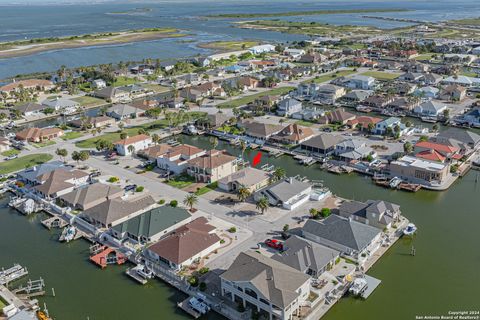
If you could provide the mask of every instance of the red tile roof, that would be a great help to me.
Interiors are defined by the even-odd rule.
[[[117,145],[130,145],[140,141],[146,140],[152,138],[150,136],[143,134],[139,134],[139,135],[128,137],[125,139],[116,141],[114,144]]]
[[[444,162],[446,159],[447,158],[438,152],[432,149],[433,150],[428,150],[422,151],[416,154],[416,158],[420,158],[433,161]]]
[[[439,152],[448,153],[453,153],[458,151],[459,149],[455,147],[438,143],[436,143],[428,141],[420,141],[415,144],[415,147],[425,148],[434,150]]]

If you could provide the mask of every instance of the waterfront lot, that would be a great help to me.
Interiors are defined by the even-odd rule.
[[[43,163],[51,160],[54,157],[50,154],[40,153],[38,154],[32,154],[20,157],[16,159],[11,160],[2,162],[0,162],[0,174],[4,174],[13,172],[17,171]]]
[[[295,89],[295,87],[291,87],[287,86],[288,87],[281,87],[269,90],[263,91],[261,93],[253,94],[248,95],[243,97],[234,99],[227,102],[221,103],[216,106],[219,108],[238,108],[238,107],[246,105],[254,101],[258,98],[265,95],[282,95],[287,93]]]
[[[368,72],[361,73],[361,75],[368,76],[370,76],[378,80],[393,80],[399,77],[402,74],[398,73],[385,72],[377,71],[366,71]]]

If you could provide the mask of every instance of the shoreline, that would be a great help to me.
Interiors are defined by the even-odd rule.
[[[238,14],[230,13],[211,15],[205,16],[208,18],[234,18],[271,17],[291,16],[314,15],[342,14],[363,13],[374,13],[397,12],[407,12],[413,10],[407,9],[396,8],[392,9],[382,9],[378,8],[376,9],[364,9],[326,10],[295,11],[274,13],[256,13]]]
[[[129,32],[124,32],[97,38],[81,39],[71,39],[65,38],[64,40],[60,39],[57,41],[33,44],[17,45],[12,44],[11,48],[0,50],[0,59],[5,59],[26,56],[49,51],[77,48],[113,45],[118,44],[122,44],[171,38],[180,38],[189,35],[185,33],[181,33],[176,29],[172,29],[172,32],[159,31]]]

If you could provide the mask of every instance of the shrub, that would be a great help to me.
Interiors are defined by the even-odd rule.
[[[199,271],[200,274],[203,275],[207,273],[208,271],[209,273],[209,268],[207,267],[202,267]]]
[[[158,204],[162,205],[166,202],[164,201],[166,200],[162,199],[158,201]]]
[[[110,177],[107,181],[111,183],[114,183],[119,181],[120,179],[117,177],[114,176]]]
[[[322,208],[320,212],[320,215],[324,218],[328,217],[331,213],[331,209],[327,208]]]
[[[225,242],[224,238],[223,240],[222,238],[220,241],[220,244],[224,244]]]
[[[450,171],[452,173],[457,173],[459,168],[458,164],[453,164],[452,166],[451,164]]]
[[[197,287],[199,283],[198,282],[198,277],[197,277],[193,275],[188,278],[188,283],[193,287]]]
[[[142,186],[138,186],[135,191],[138,192],[143,192],[144,191],[144,187]]]
[[[173,207],[177,207],[178,205],[178,201],[177,200],[174,200],[170,201],[170,206]]]
[[[205,282],[201,282],[199,286],[200,291],[205,291],[207,288],[207,284]]]
[[[235,233],[237,231],[236,227],[232,227],[228,229],[228,232],[233,233]]]

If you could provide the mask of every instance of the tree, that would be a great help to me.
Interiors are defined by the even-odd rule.
[[[189,193],[191,194],[187,194],[183,202],[186,206],[190,207],[190,211],[194,211],[193,210],[194,205],[198,202],[198,196],[193,193]]]
[[[410,142],[406,142],[403,147],[404,151],[406,154],[410,154],[413,150],[413,147],[411,143]]]
[[[286,172],[284,168],[280,167],[277,167],[273,173],[274,180],[277,181],[282,179],[286,176]]]
[[[370,133],[373,132],[373,131],[375,127],[376,126],[372,123],[369,123],[368,126],[368,130]]]
[[[283,232],[287,232],[289,229],[289,225],[287,224],[286,223],[283,227]]]
[[[450,111],[449,109],[445,109],[443,112],[443,116],[446,120],[447,119],[450,117]]]
[[[244,201],[251,195],[251,193],[249,189],[245,187],[242,187],[238,189],[237,194],[238,199],[243,202]]]
[[[57,155],[63,158],[63,162],[66,162],[66,158],[68,154],[68,151],[65,149],[63,149],[57,148],[55,152]]]
[[[247,145],[244,140],[241,140],[240,144],[242,152],[242,161],[244,158],[244,152],[246,151]]]
[[[72,154],[72,159],[77,162],[77,164],[81,161],[85,161],[89,159],[89,152],[84,150],[85,151],[74,151]]]
[[[119,131],[123,131],[124,126],[125,126],[123,122],[119,122],[118,124],[118,128],[121,130]]]
[[[122,140],[126,139],[128,135],[126,134],[128,133],[123,132],[121,133],[120,134],[120,139]]]
[[[133,145],[129,145],[127,148],[128,152],[132,155],[132,158],[135,151],[135,147]]]
[[[331,213],[331,209],[327,208],[322,208],[320,212],[320,215],[324,218],[328,217],[328,215],[329,217]]]
[[[217,149],[216,148],[218,145],[218,139],[217,137],[213,137],[210,139],[210,143],[212,144],[213,149]]]
[[[315,219],[317,218],[319,213],[317,209],[313,208],[312,207],[309,211],[311,218]]]
[[[153,134],[152,137],[152,141],[156,146],[160,140],[161,140],[159,135],[157,134]]]
[[[437,124],[434,124],[432,127],[433,131],[438,131],[439,128]]]
[[[256,209],[260,211],[262,215],[263,215],[265,211],[269,208],[269,202],[267,198],[265,197],[261,197],[256,203]]]

